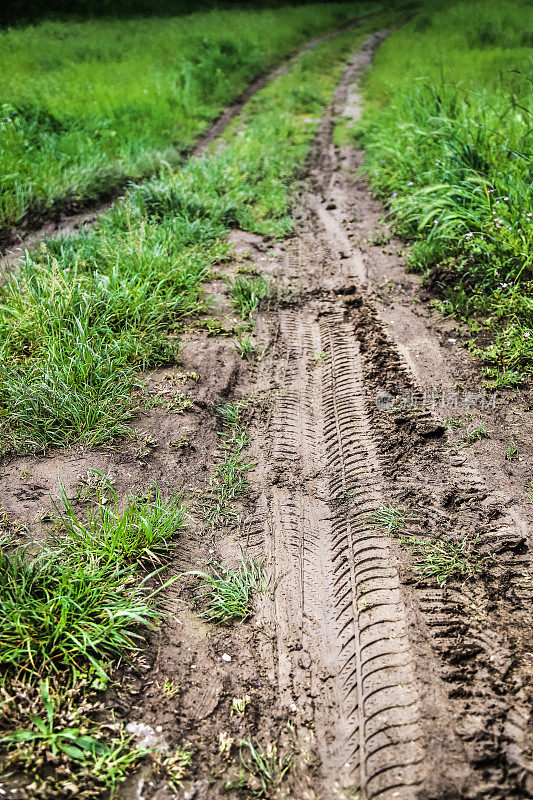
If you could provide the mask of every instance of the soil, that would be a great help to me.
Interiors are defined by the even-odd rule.
[[[351,147],[333,147],[334,120],[359,114],[357,84],[384,35],[376,34],[354,55],[321,122],[307,165],[292,238],[282,243],[238,231],[231,233],[236,255],[232,270],[252,267],[275,280],[277,301],[257,313],[255,335],[261,357],[251,362],[239,358],[232,337],[211,337],[202,329],[188,335],[179,366],[150,376],[148,388],[164,397],[183,390],[193,407],[181,415],[161,406],[146,409],[134,426],[137,438],[110,448],[53,452],[45,458],[11,457],[3,463],[2,502],[10,520],[25,525],[29,538],[42,537],[59,474],[71,498],[89,467],[110,475],[118,494],[143,490],[155,479],[164,493],[183,489],[192,501],[201,495],[216,462],[219,425],[212,404],[251,397],[250,488],[239,505],[236,524],[205,528],[192,511],[190,528],[179,536],[173,559],[161,579],[182,575],[164,594],[165,618],[139,658],[122,665],[106,701],[109,709],[146,743],[171,755],[179,745],[193,750],[193,760],[181,788],[170,789],[165,773],[150,760],[119,789],[122,800],[284,797],[299,800],[412,800],[514,800],[533,796],[532,631],[531,503],[527,493],[532,450],[531,400],[524,392],[484,396],[480,370],[462,346],[467,331],[435,314],[417,276],[405,274],[402,243],[393,239],[361,173],[362,154]],[[253,618],[235,626],[214,626],[199,614],[196,579],[183,574],[216,562],[237,565],[241,547],[247,558],[261,557],[271,580],[269,594],[258,598]],[[370,520],[382,505],[403,508],[410,533],[437,545],[473,543],[481,568],[467,580],[453,578],[444,586],[418,575],[410,549]],[[245,740],[292,761],[282,781],[264,792],[253,777],[247,791],[226,786],[239,778],[239,753],[247,761]],[[229,332],[235,323],[223,281],[215,281],[218,320]],[[483,420],[491,436],[469,444],[466,435]],[[232,712],[232,700],[249,695],[245,713]],[[519,452],[511,461],[504,458],[512,438]],[[188,447],[174,446],[184,436]]]

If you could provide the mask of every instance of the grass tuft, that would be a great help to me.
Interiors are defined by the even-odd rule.
[[[187,573],[200,578],[202,582],[203,592],[198,598],[207,602],[207,608],[203,613],[209,620],[218,624],[230,623],[237,619],[244,620],[253,613],[253,596],[257,593],[265,594],[268,590],[269,580],[263,568],[264,558],[256,561],[246,560],[242,552],[242,560],[238,568],[233,570],[218,564],[213,565],[212,574],[196,571]]]

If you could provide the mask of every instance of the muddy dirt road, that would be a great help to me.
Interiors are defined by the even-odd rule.
[[[190,577],[172,586],[165,595],[166,620],[137,664],[124,667],[122,679],[108,695],[108,704],[146,744],[172,752],[178,744],[192,748],[194,760],[181,789],[170,790],[163,776],[149,765],[120,789],[122,798],[290,797],[296,800],[391,799],[508,800],[533,796],[533,754],[530,530],[532,514],[524,488],[531,448],[530,410],[521,398],[480,399],[480,374],[460,347],[461,329],[412,299],[423,294],[416,277],[404,275],[398,242],[391,240],[365,182],[355,174],[362,154],[332,145],[334,120],[359,114],[357,84],[384,35],[375,34],[352,59],[322,121],[308,164],[293,237],[283,244],[234,230],[235,260],[228,270],[251,264],[277,281],[279,299],[256,318],[256,338],[261,358],[251,362],[240,359],[231,340],[190,334],[180,370],[161,370],[150,380],[159,387],[192,372],[199,377],[184,384],[194,409],[180,416],[153,407],[136,426],[143,445],[53,455],[40,461],[13,457],[4,467],[5,508],[29,525],[59,472],[68,490],[88,466],[113,475],[117,490],[134,491],[155,478],[161,488],[183,485],[192,497],[206,481],[217,451],[217,424],[211,405],[221,399],[252,398],[249,456],[255,463],[237,524],[183,536],[167,575],[197,569],[213,559],[235,564],[242,546],[247,557],[263,557],[271,581],[269,595],[258,598],[255,617],[235,627],[212,626],[200,618],[189,601],[196,591]],[[412,569],[421,553],[406,540],[437,554],[451,544],[474,566],[467,580],[455,577],[443,584]],[[466,447],[462,432],[446,422],[462,415],[469,424],[483,418],[494,433],[490,439]],[[263,794],[243,740],[265,748],[274,778]],[[375,521],[382,506],[402,509],[407,524],[403,543]],[[524,461],[506,466],[503,445],[512,429]],[[220,321],[231,318],[225,283],[214,280]],[[245,713],[235,713],[234,698],[247,697]],[[182,435],[192,444],[186,451],[171,446]],[[463,403],[466,390],[477,394],[468,407]],[[176,692],[162,691],[170,681]]]

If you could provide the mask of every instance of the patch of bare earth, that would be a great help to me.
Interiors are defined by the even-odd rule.
[[[173,560],[161,579],[203,567],[213,559],[236,565],[242,547],[247,557],[263,557],[271,580],[269,596],[259,598],[252,620],[232,626],[215,626],[200,617],[193,598],[197,588],[189,576],[175,582],[164,594],[165,619],[140,658],[120,666],[116,685],[107,695],[108,708],[150,744],[170,755],[181,745],[193,751],[192,762],[181,788],[169,788],[166,772],[150,761],[119,790],[123,799],[285,797],[296,800],[371,799],[517,800],[533,794],[531,696],[531,572],[529,528],[531,509],[524,486],[532,442],[524,423],[529,413],[523,397],[501,396],[481,414],[492,437],[465,447],[464,430],[480,418],[478,407],[457,430],[444,421],[460,414],[428,401],[404,402],[438,388],[441,395],[457,393],[456,382],[477,393],[482,385],[478,370],[460,346],[462,332],[430,313],[416,278],[404,272],[399,243],[371,244],[384,228],[365,181],[353,174],[362,156],[350,148],[336,149],[331,142],[334,119],[358,111],[354,86],[382,38],[376,34],[353,58],[319,127],[292,238],[282,244],[234,231],[238,260],[273,276],[279,287],[277,307],[259,313],[254,331],[262,358],[248,362],[239,358],[231,338],[211,338],[201,331],[189,337],[179,368],[160,371],[151,380],[153,392],[184,391],[193,408],[180,415],[160,404],[146,411],[135,426],[139,438],[112,449],[50,454],[50,458],[9,458],[3,466],[2,501],[10,516],[28,525],[31,535],[42,535],[42,522],[33,521],[60,477],[73,497],[78,478],[91,466],[111,475],[118,493],[140,491],[155,479],[164,493],[184,488],[191,501],[203,492],[217,458],[217,420],[212,404],[252,396],[250,489],[238,505],[239,522],[205,527],[197,521],[179,535]],[[411,551],[375,524],[372,516],[383,504],[402,508],[411,534],[439,543],[474,542],[483,567],[466,582],[456,578],[442,586],[413,572]],[[241,739],[291,759],[289,769],[261,793],[260,779],[247,773],[248,790],[227,787],[238,778]],[[214,284],[223,325],[233,324],[223,281]],[[505,461],[505,451],[511,430],[522,460]],[[232,712],[233,698],[250,697],[243,714]]]

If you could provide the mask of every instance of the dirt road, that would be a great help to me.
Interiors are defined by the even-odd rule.
[[[207,535],[183,537],[168,574],[194,569],[214,558],[233,563],[241,546],[248,557],[263,557],[272,583],[269,597],[261,597],[253,620],[227,629],[202,622],[188,602],[195,590],[189,578],[169,589],[165,601],[167,619],[138,664],[124,669],[123,682],[108,694],[108,705],[149,745],[172,749],[180,743],[194,750],[193,765],[179,798],[243,797],[226,783],[239,780],[239,741],[255,742],[273,757],[279,781],[258,797],[290,797],[296,800],[441,798],[445,800],[508,800],[533,796],[531,689],[531,507],[524,489],[531,438],[524,424],[531,416],[521,398],[491,400],[482,395],[480,373],[459,345],[462,332],[452,322],[437,319],[421,300],[418,279],[404,274],[398,242],[391,240],[365,182],[354,173],[362,156],[352,148],[332,146],[334,120],[358,114],[357,83],[384,35],[376,34],[353,58],[321,123],[309,161],[293,237],[281,244],[237,231],[232,233],[238,264],[253,264],[279,284],[278,301],[255,320],[260,360],[243,362],[229,339],[209,338],[202,332],[189,336],[182,369],[200,376],[185,386],[195,408],[181,417],[155,407],[136,426],[144,446],[56,455],[39,462],[13,458],[5,466],[7,509],[30,521],[39,499],[15,496],[21,473],[30,466],[40,498],[59,472],[68,489],[87,466],[114,473],[117,490],[135,490],[155,478],[161,487],[183,484],[192,495],[205,482],[216,454],[217,428],[212,402],[252,396],[254,407],[249,454],[255,465],[237,526],[218,527]],[[426,542],[428,550],[454,545],[476,566],[467,580],[455,577],[443,585],[412,570],[418,553],[374,521],[382,506],[402,509],[409,538]],[[124,799],[173,797],[163,778],[148,767],[120,790]],[[462,416],[472,426],[482,417],[494,435],[472,445],[446,420]],[[509,468],[502,449],[511,429],[519,441],[522,459]],[[213,282],[221,321],[231,316],[223,280]],[[163,370],[153,375],[152,385],[164,385],[183,371]],[[232,713],[233,699],[248,696],[245,714]],[[181,435],[193,444],[185,451],[171,447]],[[167,680],[177,687],[174,694],[162,690]],[[247,790],[261,791],[253,775]],[[291,763],[281,778],[284,757]]]

